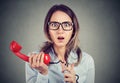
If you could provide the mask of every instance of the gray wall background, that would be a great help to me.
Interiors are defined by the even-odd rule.
[[[43,27],[44,19],[48,10],[52,5],[61,3],[66,5],[70,7],[76,14],[78,18],[80,24],[81,30],[79,36],[81,42],[80,45],[83,51],[85,51],[91,55],[94,58],[96,71],[95,82],[96,83],[120,83],[120,65],[119,61],[120,57],[120,43],[119,45],[120,39],[119,35],[120,29],[120,1],[114,0],[11,0],[7,1],[3,0],[4,1],[0,1],[0,83],[25,83],[25,63],[20,59],[13,54],[9,49],[9,43],[13,40],[15,40],[19,42],[23,47],[22,52],[26,54],[33,51],[38,49],[41,44],[46,40],[43,31]]]

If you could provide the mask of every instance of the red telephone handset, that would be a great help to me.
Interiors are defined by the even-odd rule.
[[[10,50],[17,56],[23,60],[27,62],[29,62],[29,57],[24,54],[23,55],[20,51],[22,48],[17,42],[13,40],[10,44]],[[44,54],[44,63],[47,65],[49,65],[50,61],[50,57],[49,54]]]

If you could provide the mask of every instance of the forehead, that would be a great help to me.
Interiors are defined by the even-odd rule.
[[[50,21],[63,22],[68,21],[72,22],[71,18],[64,12],[62,11],[57,11],[53,13],[51,17]]]

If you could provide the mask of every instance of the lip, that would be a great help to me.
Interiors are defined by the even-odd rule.
[[[61,41],[65,39],[63,36],[59,36],[59,37],[56,38]]]

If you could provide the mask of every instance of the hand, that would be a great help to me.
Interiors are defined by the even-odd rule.
[[[29,58],[29,62],[32,68],[34,68],[38,70],[41,74],[46,75],[48,74],[48,66],[46,64],[45,65],[43,61],[44,57],[44,53],[42,52],[38,53],[40,54],[32,53],[31,56]]]
[[[70,64],[72,65],[68,65],[68,67],[64,67],[63,69],[64,75],[64,80],[67,82],[72,83],[76,83],[76,80],[74,68],[74,64]]]

